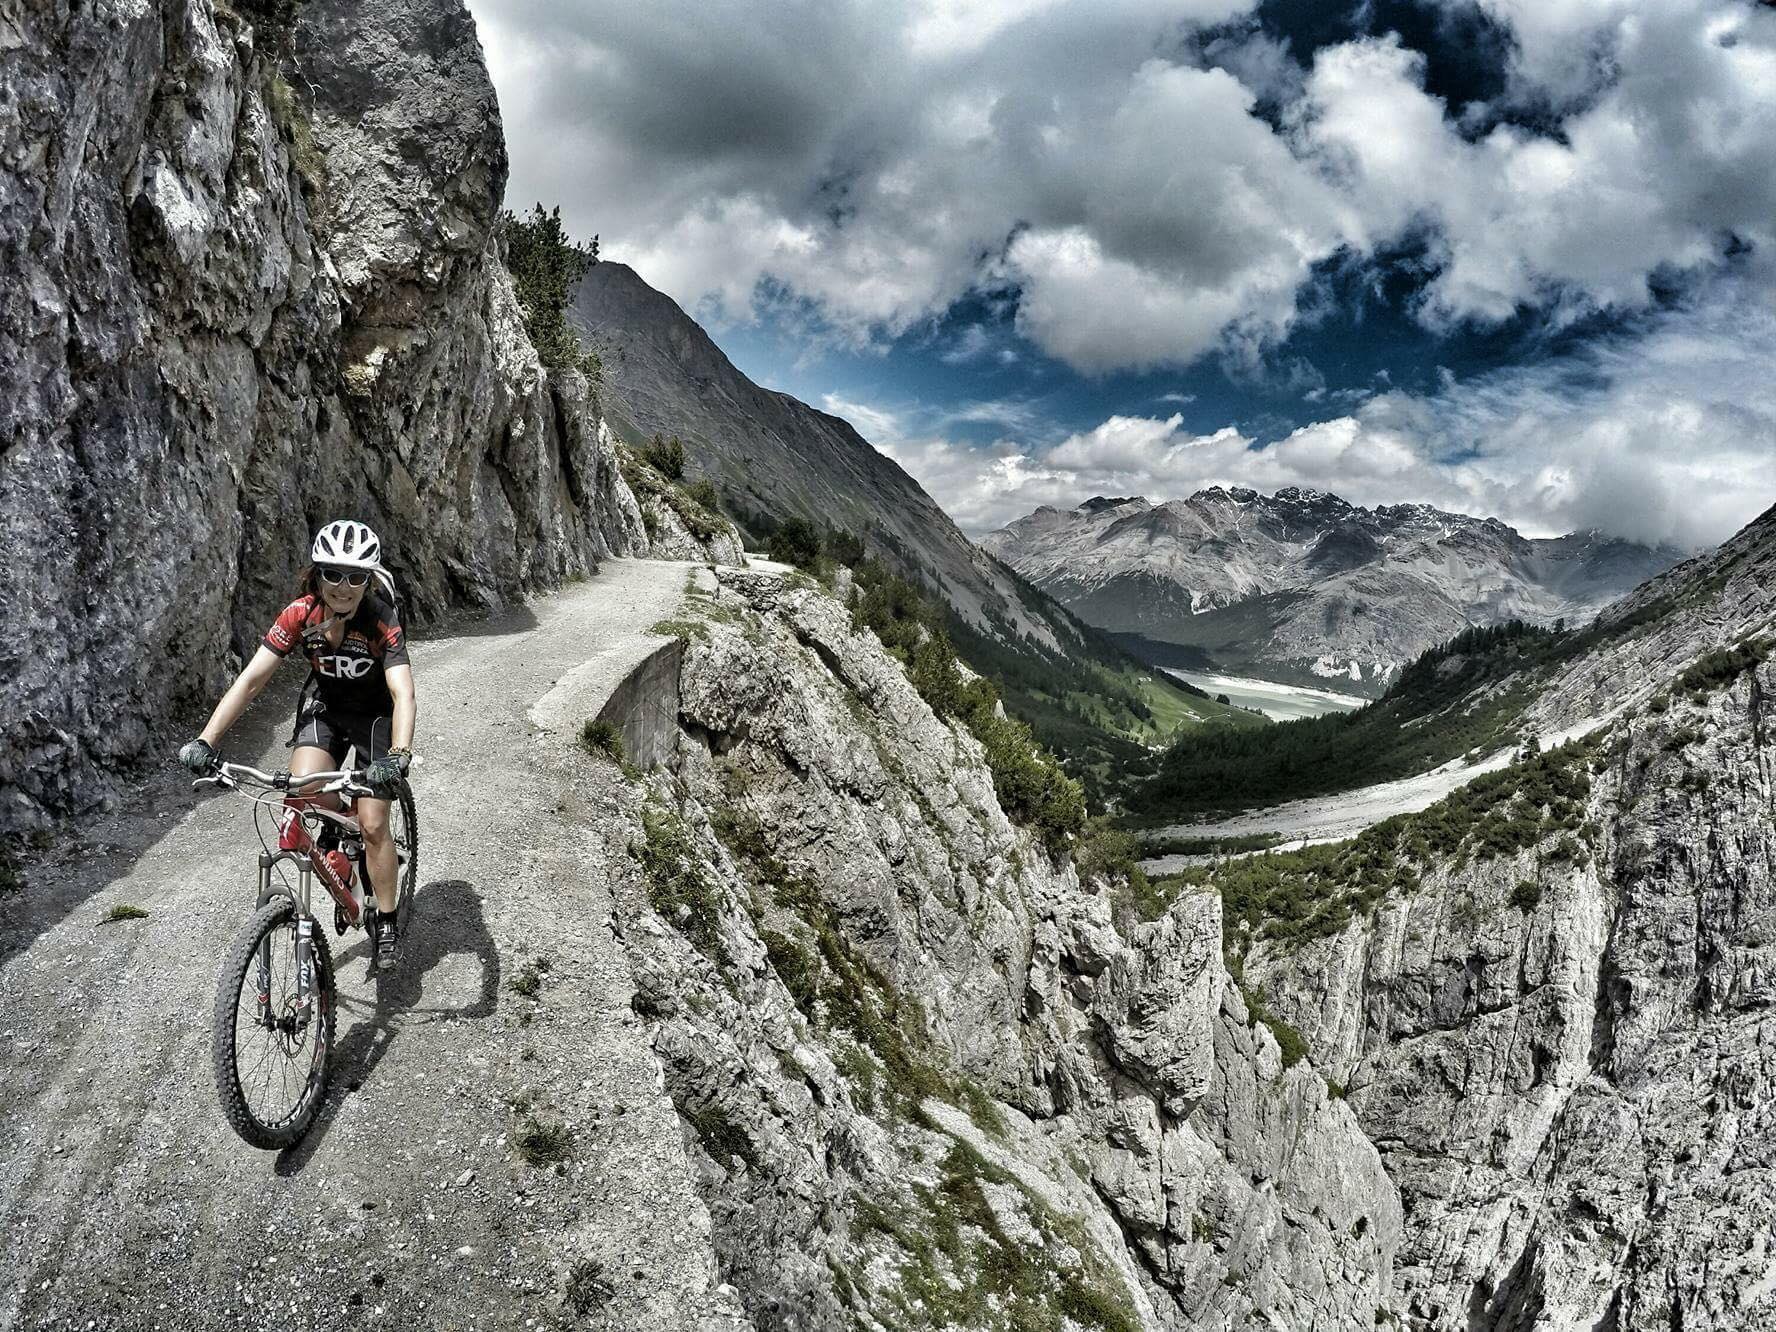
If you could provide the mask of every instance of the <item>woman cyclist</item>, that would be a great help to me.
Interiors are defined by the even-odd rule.
[[[267,684],[282,659],[300,644],[312,670],[298,701],[289,771],[296,776],[342,768],[348,748],[354,748],[371,787],[386,792],[409,768],[417,702],[403,633],[395,603],[393,581],[380,562],[380,540],[367,525],[347,520],[329,523],[314,537],[310,566],[299,578],[299,595],[276,619],[256,653],[222,697],[199,736],[180,749],[180,762],[200,776],[213,771],[222,737]],[[360,797],[355,811],[363,833],[366,865],[381,917],[376,964],[379,969],[393,968],[398,958],[397,916],[398,860],[389,825],[390,798]]]

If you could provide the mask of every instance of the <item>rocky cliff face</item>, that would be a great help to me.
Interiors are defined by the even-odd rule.
[[[633,794],[627,809],[639,868],[616,918],[636,970],[638,994],[714,1220],[718,1262],[760,1327],[958,1326],[1008,1328],[1369,1327],[1393,1308],[1392,1259],[1401,1234],[1397,1195],[1349,1110],[1305,1064],[1290,1064],[1221,964],[1219,899],[1192,895],[1148,921],[1047,857],[1036,837],[1006,820],[978,743],[958,725],[938,720],[871,635],[854,633],[848,611],[807,582],[734,571],[702,606],[681,670],[683,739],[674,773]]]
[[[1548,540],[1527,539],[1505,524],[1413,504],[1362,509],[1324,492],[1287,488],[1270,497],[1248,489],[1215,487],[1159,506],[1139,498],[1095,498],[1068,512],[1046,507],[984,538],[982,544],[1092,625],[1152,641],[1146,652],[1182,665],[1212,665],[1302,682],[1333,681],[1338,688],[1377,694],[1402,665],[1471,624],[1518,618],[1539,622],[1588,619],[1612,600],[1676,563],[1682,554],[1585,532]]]
[[[735,572],[703,607],[682,667],[684,737],[672,777],[628,798],[637,864],[623,941],[713,1220],[718,1264],[760,1326],[1638,1328],[1775,1326],[1769,1232],[1776,1223],[1770,942],[1776,927],[1776,790],[1766,712],[1776,668],[1776,513],[1709,558],[1686,564],[1613,609],[1594,649],[1565,665],[1534,709],[1544,728],[1592,721],[1584,741],[1488,777],[1472,794],[1380,828],[1330,858],[1241,889],[1225,931],[1219,880],[1176,886],[1139,911],[1124,890],[1057,866],[1001,812],[973,738],[931,716],[896,665],[812,585]]]
[[[539,367],[497,253],[495,222],[507,170],[498,112],[471,20],[459,0],[231,5],[203,0],[129,0],[103,5],[31,0],[0,17],[0,439],[0,792],[0,831],[20,829],[103,798],[109,775],[151,756],[168,738],[169,719],[206,706],[288,593],[314,526],[338,515],[363,519],[381,531],[412,615],[424,619],[452,603],[491,604],[590,568],[607,552],[646,548],[646,538],[582,380]]]
[[[1739,1328],[1776,1326],[1770,1234],[1776,1218],[1772,957],[1776,912],[1776,790],[1768,709],[1776,674],[1764,647],[1718,652],[1776,628],[1776,514],[1770,514],[1709,559],[1673,572],[1611,613],[1621,637],[1571,666],[1536,705],[1543,722],[1600,718],[1588,744],[1560,759],[1585,787],[1580,803],[1556,821],[1531,781],[1501,815],[1470,822],[1436,809],[1407,823],[1401,845],[1437,820],[1460,845],[1428,859],[1402,852],[1423,874],[1416,890],[1392,893],[1336,935],[1299,945],[1254,940],[1244,972],[1305,1036],[1314,1065],[1340,1083],[1400,1192],[1404,1221],[1396,1277],[1403,1310],[1423,1327]]]

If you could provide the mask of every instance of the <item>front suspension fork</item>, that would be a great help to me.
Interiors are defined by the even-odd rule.
[[[306,1024],[311,1014],[314,985],[314,919],[306,909],[312,890],[312,870],[306,859],[298,859],[300,898],[293,900],[297,913],[295,1022],[298,1029]],[[255,960],[256,1000],[256,1016],[259,1023],[268,1028],[277,1025],[278,1017],[271,1012],[271,939],[269,935],[260,941]],[[272,868],[278,857],[263,853],[260,858],[259,907],[285,891],[281,888],[274,890],[271,885]]]

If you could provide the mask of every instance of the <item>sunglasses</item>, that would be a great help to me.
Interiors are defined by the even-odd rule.
[[[362,588],[367,586],[371,575],[367,571],[323,568],[318,571],[322,581],[329,586],[338,586],[343,583],[353,588]]]

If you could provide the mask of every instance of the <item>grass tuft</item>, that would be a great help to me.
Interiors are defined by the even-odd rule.
[[[1309,1050],[1306,1040],[1298,1030],[1272,1012],[1257,991],[1248,989],[1241,983],[1241,993],[1247,1005],[1253,1027],[1261,1023],[1270,1030],[1280,1048],[1282,1069],[1287,1070],[1307,1057]]]
[[[539,1167],[563,1163],[572,1158],[575,1152],[574,1134],[563,1122],[543,1122],[530,1114],[516,1137],[515,1144],[520,1157],[530,1166]]]
[[[600,1310],[614,1298],[616,1290],[597,1260],[588,1258],[577,1261],[568,1274],[564,1295],[567,1308],[576,1315],[584,1317]]]
[[[687,640],[707,641],[710,635],[707,625],[701,621],[682,619],[668,619],[655,622],[647,631],[654,636]]]
[[[620,765],[626,763],[626,750],[620,729],[612,722],[594,719],[586,722],[583,726],[579,737],[582,748],[593,757],[604,757]]]
[[[683,479],[685,466],[685,451],[683,443],[677,436],[665,437],[657,432],[636,451],[639,460],[669,480],[675,481]]]
[[[651,904],[666,922],[686,937],[692,945],[725,969],[733,962],[720,933],[721,903],[681,818],[651,806],[643,811],[644,839],[629,848],[643,872]]]
[[[137,905],[124,903],[112,906],[99,923],[113,923],[148,918],[149,912]]]

